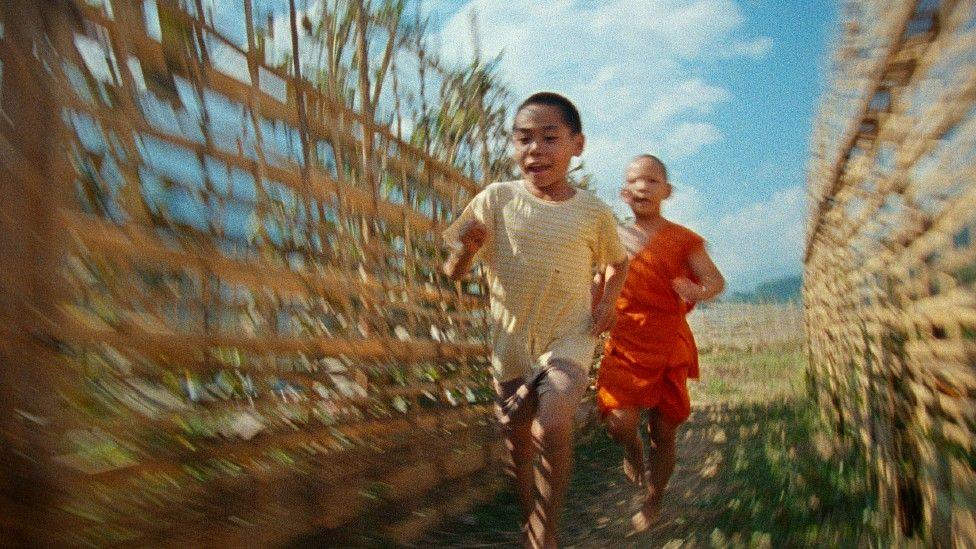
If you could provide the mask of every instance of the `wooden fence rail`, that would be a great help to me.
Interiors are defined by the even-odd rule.
[[[688,320],[699,348],[705,351],[716,350],[735,350],[752,351],[772,349],[795,348],[802,346],[805,338],[802,306],[796,302],[784,303],[717,303],[700,306],[689,314]]]
[[[377,521],[379,535],[408,539],[446,515],[463,511],[497,486],[483,294],[478,284],[455,285],[439,274],[440,230],[499,164],[498,130],[483,102],[467,106],[480,122],[442,138],[454,145],[431,154],[430,134],[456,131],[445,123],[420,138],[402,135],[403,109],[429,100],[382,87],[382,81],[408,83],[395,59],[418,54],[361,2],[323,2],[307,9],[259,1],[139,0],[34,2],[13,0],[0,7],[0,157],[2,168],[2,370],[3,540],[26,545],[195,545],[280,543],[311,530]],[[357,55],[326,50],[315,34],[336,20],[350,21],[342,37]],[[317,66],[308,60],[312,43],[334,61]],[[427,84],[442,93],[451,91],[444,78]],[[337,91],[341,71],[357,83]],[[290,54],[275,60],[272,50],[282,44]],[[423,71],[414,81],[437,77]]]
[[[804,296],[814,394],[839,432],[859,444],[868,459],[884,516],[891,519],[893,541],[900,544],[910,537],[928,547],[973,546],[976,542],[976,337],[976,162],[976,3],[970,0],[897,1],[849,0],[843,4],[844,30],[834,62],[833,78],[816,126],[809,175],[811,209],[807,238]]]

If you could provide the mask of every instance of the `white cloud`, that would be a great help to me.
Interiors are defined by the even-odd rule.
[[[705,204],[702,195],[696,187],[675,182],[672,186],[672,196],[663,203],[663,214],[669,219],[675,222],[686,226],[695,227],[701,225],[706,216]]]
[[[752,51],[740,47],[752,38],[742,34],[743,12],[736,0],[606,0],[598,3],[581,0],[562,0],[554,2],[513,2],[509,0],[472,0],[445,20],[438,38],[447,61],[463,62],[472,56],[471,21],[475,11],[482,55],[489,57],[504,52],[501,70],[518,98],[543,89],[565,93],[581,108],[588,144],[583,157],[604,198],[611,199],[626,163],[635,153],[650,152],[664,156],[666,161],[690,157],[722,139],[722,130],[709,119],[716,109],[734,100],[731,91],[701,75],[700,65],[729,55],[751,57]],[[728,53],[743,49],[742,55]]]
[[[649,124],[661,124],[686,111],[690,111],[699,114],[710,114],[716,106],[732,99],[731,93],[723,87],[710,85],[697,78],[681,82],[675,86],[671,94],[659,96],[648,106],[643,120]]]
[[[592,13],[594,27],[607,30],[619,36],[622,40],[632,43],[643,44],[652,51],[664,49],[680,57],[691,58],[701,55],[714,46],[722,44],[729,33],[741,25],[744,19],[737,3],[731,0],[612,0],[604,3]]]
[[[722,137],[720,130],[711,123],[703,122],[682,122],[666,137],[662,146],[662,156],[671,159],[679,159],[694,155],[706,146],[719,141]]]
[[[773,44],[773,39],[766,37],[760,37],[751,41],[745,42],[739,42],[732,45],[725,53],[726,57],[747,57],[755,59],[762,59],[772,50]]]
[[[786,274],[795,274],[801,270],[804,239],[804,222],[806,218],[806,200],[805,189],[800,185],[776,191],[769,199],[750,204],[733,213],[714,220],[704,219],[691,222],[698,224],[703,236],[709,241],[711,254],[718,267],[727,277],[732,288],[750,290],[757,283]]]

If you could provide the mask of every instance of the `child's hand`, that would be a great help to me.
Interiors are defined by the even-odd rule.
[[[604,292],[604,277],[603,273],[597,273],[594,278],[591,284],[591,314],[595,309],[596,307],[602,300]]]
[[[610,330],[616,322],[616,309],[614,303],[607,303],[606,299],[601,299],[593,309],[592,313],[593,321],[591,335],[598,336],[604,332]]]
[[[465,250],[469,253],[475,253],[483,246],[487,238],[488,233],[487,228],[483,223],[473,219],[467,222],[462,229],[459,236],[461,242]]]
[[[672,280],[672,286],[675,291],[684,301],[689,303],[698,301],[701,299],[702,291],[702,287],[686,277],[680,277]]]

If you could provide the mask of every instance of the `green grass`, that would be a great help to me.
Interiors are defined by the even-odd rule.
[[[804,386],[804,365],[806,361],[803,351],[796,349],[753,351],[724,351],[701,355],[700,380],[690,382],[689,386],[692,402],[699,406],[722,403],[765,402],[782,396],[802,394]]]
[[[580,439],[564,522],[563,543],[568,547],[856,547],[876,544],[873,534],[872,496],[858,455],[839,446],[821,425],[818,413],[805,398],[804,376],[805,358],[800,351],[714,353],[702,357],[702,383],[692,384],[693,416],[678,432],[679,464],[664,502],[665,508],[660,523],[647,532],[635,534],[630,527],[630,516],[640,503],[641,494],[624,481],[621,469],[622,450],[600,430]],[[486,547],[512,546],[518,542],[518,510],[512,491],[503,491],[493,504],[476,509],[461,523],[446,524],[419,546]]]
[[[862,545],[869,539],[872,502],[870,489],[862,472],[864,467],[857,454],[835,447],[820,428],[819,416],[806,401],[790,397],[775,402],[715,408],[707,420],[726,434],[726,442],[721,445],[715,479],[721,489],[698,499],[694,504],[710,517],[709,545],[749,546],[753,545],[838,547]],[[703,532],[689,532],[701,542]]]

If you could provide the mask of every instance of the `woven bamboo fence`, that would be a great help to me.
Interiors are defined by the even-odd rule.
[[[501,128],[505,114],[491,104],[499,95],[485,66],[447,72],[424,50],[421,25],[404,30],[403,2],[291,2],[173,0],[15,1],[0,6],[2,213],[2,410],[2,545],[261,545],[283,543],[299,534],[365,525],[391,539],[410,539],[441,518],[463,511],[495,489],[497,478],[482,286],[449,283],[437,271],[442,255],[439,231],[485,181],[504,168]]]
[[[702,351],[730,350],[753,351],[798,348],[802,346],[805,338],[802,306],[798,303],[720,303],[700,305],[688,315],[688,320],[698,346]]]
[[[976,162],[976,2],[963,0],[886,2],[850,0],[843,4],[844,29],[834,63],[832,80],[814,134],[809,186],[812,208],[808,226],[804,289],[813,392],[840,433],[857,442],[868,459],[884,517],[891,518],[891,536],[899,545],[911,537],[927,546],[976,546],[976,311]]]

